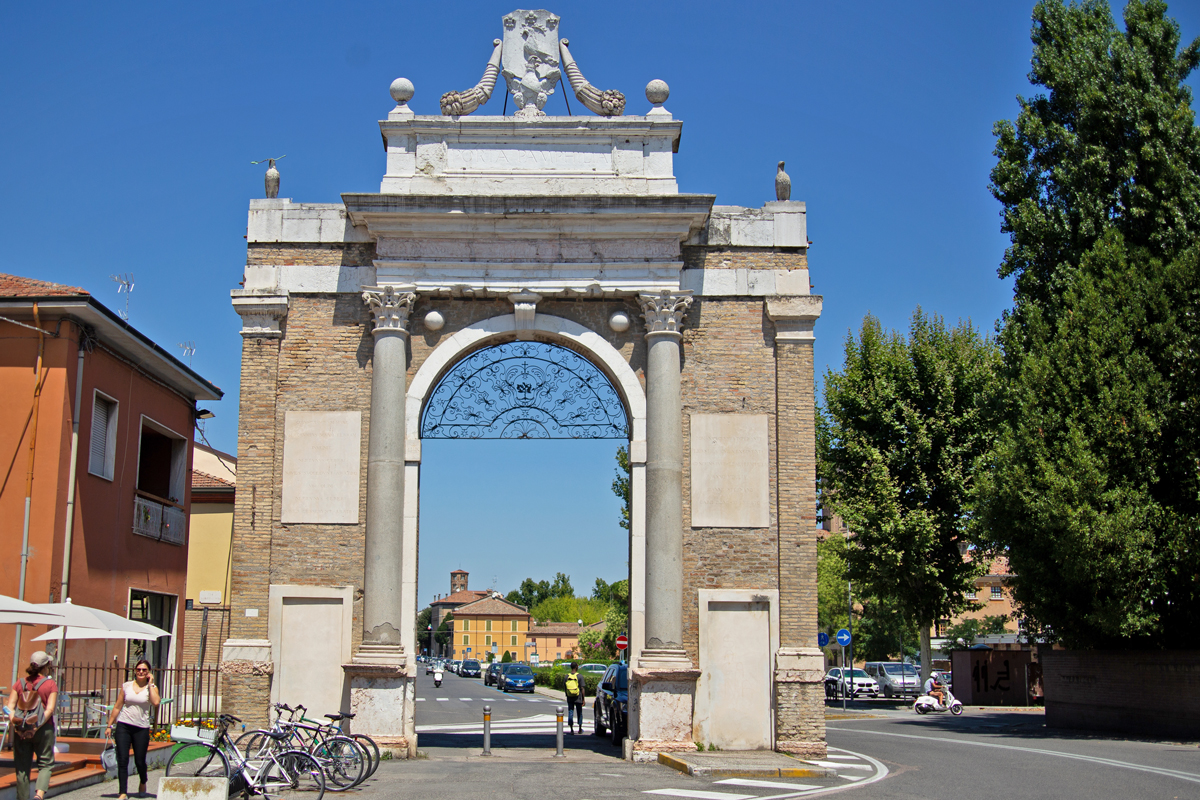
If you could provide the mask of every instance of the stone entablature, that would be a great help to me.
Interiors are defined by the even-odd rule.
[[[534,122],[499,116],[462,117],[420,116],[379,121],[387,151],[387,171],[380,188],[382,194],[483,196],[492,195],[666,195],[679,193],[673,170],[673,155],[678,149],[682,123],[666,115],[601,118],[543,117]]]

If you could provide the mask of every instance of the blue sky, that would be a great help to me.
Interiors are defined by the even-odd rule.
[[[398,75],[414,81],[416,113],[435,114],[441,93],[475,85],[511,5],[492,3],[406,3],[7,3],[0,10],[0,235],[0,271],[82,286],[114,309],[124,306],[109,275],[134,273],[130,320],[162,345],[196,341],[194,368],[227,391],[206,431],[214,447],[235,449],[241,326],[227,295],[242,277],[247,199],[262,196],[262,169],[249,161],[284,154],[281,196],[305,202],[337,202],[342,192],[377,192],[385,159],[376,122],[392,107],[387,86]],[[999,207],[987,191],[995,120],[1016,116],[1016,94],[1028,94],[1030,2],[980,3],[598,3],[552,3],[585,77],[597,86],[624,91],[630,113],[645,113],[644,84],[659,77],[672,86],[667,108],[685,124],[675,168],[681,191],[716,194],[718,204],[758,206],[772,198],[775,163],[785,159],[796,199],[808,202],[811,280],[824,299],[816,349],[818,373],[840,365],[844,337],[869,312],[902,329],[918,304],[951,320],[968,318],[988,332],[1011,299],[1011,286],[995,276],[1007,240],[999,230]],[[624,545],[611,493],[611,443],[487,446],[475,452],[451,442],[427,447],[422,485],[421,601],[448,589],[448,570],[461,566],[472,573],[472,585],[509,589],[523,577],[569,572],[578,590],[625,573]],[[1172,4],[1186,42],[1200,34],[1200,4]],[[565,114],[561,90],[550,101],[547,112]],[[501,90],[480,113],[501,113]],[[525,539],[525,548],[498,548],[495,541]]]

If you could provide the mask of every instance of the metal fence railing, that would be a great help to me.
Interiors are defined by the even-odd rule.
[[[168,543],[181,545],[185,542],[187,518],[182,509],[159,501],[140,493],[135,496],[135,505],[133,527],[133,533]]]
[[[62,735],[102,736],[111,710],[121,686],[134,678],[132,668],[100,664],[68,664],[57,669],[55,675],[59,685],[58,726]],[[162,701],[152,718],[152,731],[167,730],[178,720],[200,720],[213,718],[220,713],[221,705],[219,672],[217,666],[187,666],[154,670]]]

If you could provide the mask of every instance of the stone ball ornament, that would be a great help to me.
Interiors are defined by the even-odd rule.
[[[444,316],[439,312],[435,310],[431,310],[424,316],[424,326],[431,331],[439,331],[444,327],[445,323]]]
[[[610,317],[609,322],[610,327],[614,332],[621,333],[627,331],[631,325],[631,320],[628,314],[624,311],[615,311]]]
[[[660,79],[654,79],[648,83],[645,89],[645,94],[650,103],[656,106],[660,106],[666,102],[669,97],[670,90],[668,84],[664,81]]]
[[[415,88],[412,82],[406,78],[401,77],[394,80],[390,86],[390,94],[393,99],[399,105],[404,105],[415,96]]]

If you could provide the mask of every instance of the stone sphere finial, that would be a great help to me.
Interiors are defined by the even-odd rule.
[[[667,100],[669,96],[669,87],[667,83],[660,79],[654,79],[647,84],[645,91],[647,99],[656,107],[662,106]]]
[[[406,78],[400,77],[393,81],[390,86],[390,91],[391,97],[395,100],[398,105],[404,105],[415,96],[415,88],[412,82]]]

